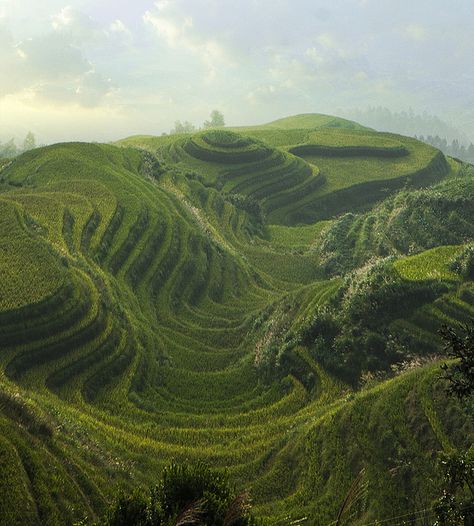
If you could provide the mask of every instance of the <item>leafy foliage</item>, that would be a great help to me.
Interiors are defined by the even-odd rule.
[[[237,495],[231,489],[226,477],[212,470],[204,464],[172,464],[164,469],[160,482],[150,493],[148,498],[141,491],[136,490],[130,494],[120,494],[111,508],[102,524],[106,526],[155,526],[172,524],[178,526],[186,524],[201,524],[209,526],[242,526],[256,524],[256,520],[248,512],[249,507],[246,503],[246,499],[243,495]]]
[[[474,524],[474,462],[471,449],[463,451],[454,451],[440,456],[440,463],[442,467],[444,483],[443,493],[436,503],[437,524],[443,525]],[[442,364],[443,378],[447,383],[447,393],[464,402],[472,401],[474,393],[474,328],[472,323],[456,329],[445,325],[440,331],[445,344],[445,351],[448,357],[456,360],[453,364]],[[470,416],[472,419],[472,405],[467,405]]]
[[[458,254],[456,256],[450,265],[451,269],[461,275],[463,278],[473,280],[474,278],[474,245],[469,244]]]
[[[456,330],[445,325],[441,330],[441,335],[445,343],[445,351],[448,357],[457,360],[454,364],[442,366],[445,372],[444,379],[448,381],[448,393],[455,396],[460,399],[465,399],[474,395],[474,327],[472,323],[462,327],[461,330]]]
[[[386,200],[369,212],[358,215],[350,213],[344,215],[332,223],[325,232],[321,245],[322,262],[328,274],[340,274],[362,265],[373,256],[402,255],[413,254],[444,245],[457,245],[467,243],[472,239],[474,211],[473,205],[474,189],[474,179],[452,179],[430,188],[416,191],[402,191],[392,198]],[[462,266],[461,259],[458,266]]]
[[[210,115],[210,119],[209,121],[205,121],[203,125],[204,128],[214,128],[223,127],[225,126],[225,122],[223,114],[218,110],[213,110]]]

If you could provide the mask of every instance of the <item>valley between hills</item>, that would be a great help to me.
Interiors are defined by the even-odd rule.
[[[228,473],[233,485],[250,490],[254,513],[276,525],[304,519],[306,524],[331,524],[356,476],[364,469],[364,488],[346,524],[363,524],[395,516],[429,510],[441,489],[436,454],[470,446],[474,430],[459,406],[446,396],[439,378],[443,349],[439,327],[470,321],[474,314],[474,168],[412,138],[375,131],[348,120],[316,113],[286,118],[261,126],[204,130],[193,134],[130,137],[113,144],[64,143],[31,150],[11,160],[0,160],[0,378],[0,524],[59,525],[100,516],[117,489],[150,485],[169,462],[203,462]]]

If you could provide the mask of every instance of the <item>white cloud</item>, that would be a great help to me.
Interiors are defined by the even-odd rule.
[[[125,38],[130,41],[131,39],[132,41],[132,33],[121,20],[117,19],[110,24],[109,29],[109,33],[123,36]]]
[[[409,24],[404,30],[405,36],[412,40],[420,42],[426,40],[428,36],[428,30],[423,25],[419,24]]]
[[[268,100],[276,94],[278,90],[274,85],[270,84],[271,85],[265,85],[259,86],[253,90],[249,92],[246,96],[246,100],[250,103],[254,105],[262,103],[263,101],[268,102]]]
[[[191,17],[186,17],[180,20],[161,13],[166,10],[164,6],[158,8],[158,13],[152,13],[151,11],[147,11],[144,16],[145,23],[151,24],[154,28],[159,36],[165,39],[165,40],[170,47],[174,47],[188,43],[189,35],[187,35],[187,30],[193,26],[193,21]]]
[[[242,0],[235,2],[215,0],[147,0],[112,2],[88,0],[44,0],[38,1],[0,0],[0,63],[5,74],[0,76],[0,104],[15,99],[15,112],[23,104],[35,119],[45,119],[46,111],[36,112],[41,108],[58,109],[57,118],[74,108],[74,114],[95,115],[97,123],[103,117],[103,131],[115,135],[105,116],[112,109],[134,117],[122,120],[135,132],[159,133],[170,128],[176,119],[201,123],[215,106],[223,111],[227,122],[259,122],[294,112],[320,111],[330,113],[338,108],[378,104],[400,108],[401,102],[432,112],[444,107],[453,112],[472,105],[472,78],[474,74],[472,28],[472,0],[459,0],[456,9],[448,9],[443,0],[418,0],[404,10],[393,0],[336,0],[330,3],[319,0]],[[94,137],[99,131],[91,127],[89,136]],[[15,126],[14,117],[3,125]],[[25,120],[28,113],[17,113]]]
[[[58,13],[52,16],[52,25],[55,30],[60,30],[65,27],[70,26],[73,20],[72,10],[70,6],[66,6]]]
[[[103,38],[103,33],[100,29],[97,23],[94,22],[92,18],[70,6],[66,6],[51,17],[51,25],[54,31],[67,37],[70,43],[81,46],[85,41],[89,44],[95,40]]]
[[[70,103],[89,106],[99,104],[102,100],[111,90],[110,82],[96,72],[93,65],[71,41],[69,37],[61,32],[55,31],[43,36],[34,37],[15,44],[13,39],[7,30],[0,28],[0,60],[5,70],[9,74],[0,76],[0,97],[17,93],[28,93],[28,100],[36,98],[43,103],[48,101],[55,104],[63,104]]]
[[[171,49],[191,54],[206,67],[207,75],[205,80],[210,81],[216,78],[218,71],[224,67],[234,65],[228,49],[215,37],[209,37],[195,26],[193,17],[182,13],[175,5],[168,0],[161,0],[155,3],[155,9],[147,11],[143,17],[144,22],[153,28],[159,38],[163,39]]]

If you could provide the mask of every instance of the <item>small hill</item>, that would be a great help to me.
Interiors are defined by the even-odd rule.
[[[293,129],[299,129],[332,128],[338,128],[358,130],[365,130],[369,129],[353,121],[328,115],[318,114],[302,114],[279,119],[262,126],[266,128]]]
[[[256,197],[267,214],[267,223],[286,225],[308,224],[334,217],[345,212],[364,209],[407,185],[414,187],[429,185],[443,178],[451,170],[441,152],[416,140],[390,134],[382,134],[361,129],[325,128],[320,130],[272,128],[264,127],[237,128],[233,131],[235,140],[247,144],[237,149],[217,146],[205,140],[206,132],[194,135],[153,138],[137,137],[124,140],[120,144],[142,147],[156,153],[165,162],[174,163],[197,172],[205,181],[220,190],[236,192]]]
[[[474,210],[473,206],[474,192],[474,180],[470,178],[452,178],[426,189],[411,191],[404,190],[363,214],[350,213],[342,216],[332,223],[324,233],[324,239],[321,244],[321,254],[323,262],[328,272],[343,273],[361,266],[374,256],[385,257],[389,255],[408,255],[444,245],[459,245],[467,243],[472,239],[474,228]]]

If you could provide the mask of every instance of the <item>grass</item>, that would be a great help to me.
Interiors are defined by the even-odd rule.
[[[7,201],[0,201],[0,229],[4,232],[8,232],[8,236],[1,239],[0,246],[1,253],[0,270],[2,277],[0,284],[0,312],[14,311],[23,307],[44,302],[57,293],[65,283],[66,273],[57,255],[34,232],[29,232],[17,208]],[[24,280],[27,275],[29,280]],[[36,284],[32,288],[31,283]]]
[[[301,115],[292,116],[276,120],[262,126],[266,128],[293,129],[305,128],[309,129],[320,128],[337,128],[360,129],[367,129],[355,122],[332,116],[320,114],[299,114]]]
[[[239,128],[224,131],[228,137],[233,137],[234,146],[205,140],[207,132],[184,136],[152,138],[137,137],[121,141],[122,145],[139,146],[158,153],[164,161],[193,172],[204,184],[213,186],[220,190],[248,195],[258,200],[267,216],[267,223],[292,226],[330,219],[344,212],[366,208],[404,187],[429,185],[449,175],[454,169],[436,149],[412,139],[391,134],[382,134],[335,120],[326,116],[304,115],[268,126]]]
[[[340,273],[360,266],[374,256],[401,255],[413,254],[444,245],[453,245],[466,244],[472,240],[473,226],[472,222],[473,214],[472,199],[474,188],[472,179],[448,178],[444,182],[426,189],[414,191],[402,191],[395,196],[387,199],[365,214],[347,214],[334,221],[325,232],[324,238],[319,245],[321,259],[328,272]]]
[[[269,225],[268,227],[271,243],[280,247],[300,249],[306,249],[316,244],[319,240],[324,229],[330,225],[330,221],[321,221],[313,224],[296,227],[289,227],[281,225]]]
[[[456,246],[441,246],[400,260],[395,263],[395,268],[404,279],[416,281],[421,280],[445,280],[458,281],[459,277],[456,273],[450,270],[449,266],[454,257],[461,252],[462,247]]]
[[[336,132],[334,130],[322,129],[308,134],[305,143],[290,147],[288,150],[295,154],[303,156],[310,155],[329,157],[371,157],[392,158],[408,156],[410,153],[407,147],[401,142],[395,138],[381,134],[359,130],[351,130],[342,128]]]
[[[415,403],[417,389],[425,402],[431,396],[433,371],[429,368],[359,393],[325,371],[307,348],[293,341],[294,361],[292,372],[263,378],[254,364],[259,351],[278,352],[313,316],[335,299],[344,280],[334,279],[321,263],[335,247],[323,247],[330,233],[340,232],[337,247],[354,238],[349,252],[376,255],[368,215],[328,221],[336,212],[373,204],[399,187],[383,190],[391,179],[405,186],[410,178],[426,185],[448,174],[437,151],[410,139],[374,134],[353,123],[327,116],[306,115],[244,130],[216,130],[190,135],[158,137],[139,136],[121,141],[120,145],[60,144],[27,152],[0,170],[0,269],[4,278],[0,284],[0,460],[3,472],[9,474],[10,485],[0,484],[0,522],[59,525],[99,513],[117,487],[150,484],[168,461],[204,460],[221,470],[227,469],[234,484],[251,488],[257,511],[273,521],[309,516],[313,522],[331,522],[342,497],[361,466],[377,460],[369,474],[371,493],[360,516],[369,520],[418,506],[409,498],[410,484],[400,477],[391,481],[381,461],[385,454],[401,465],[413,453],[417,469],[431,469],[428,457],[410,437],[410,422],[422,422],[422,438],[432,454],[443,431],[443,444],[457,440],[453,433],[440,430],[440,422],[450,421],[451,410],[438,400],[425,423],[424,405]],[[436,319],[461,319],[469,309],[469,282],[458,277],[455,290],[392,325],[417,335]],[[442,240],[435,241],[434,251],[398,260],[395,268],[407,279],[452,279],[446,263],[457,251]],[[372,156],[299,158],[287,149],[318,139],[325,147],[373,147]],[[451,176],[449,184],[462,185],[447,199],[458,223],[465,203],[455,199],[470,186]],[[373,210],[387,226],[396,207],[386,201]],[[401,145],[410,152],[403,157],[379,158],[377,148],[397,148]],[[437,488],[417,479],[414,486],[428,500]],[[156,153],[161,169],[149,172],[149,151]],[[379,185],[374,193],[358,189],[362,183]],[[414,202],[430,208],[423,191]],[[435,225],[435,212],[423,216]],[[259,205],[262,215],[249,212]],[[390,405],[391,419],[383,416]]]

